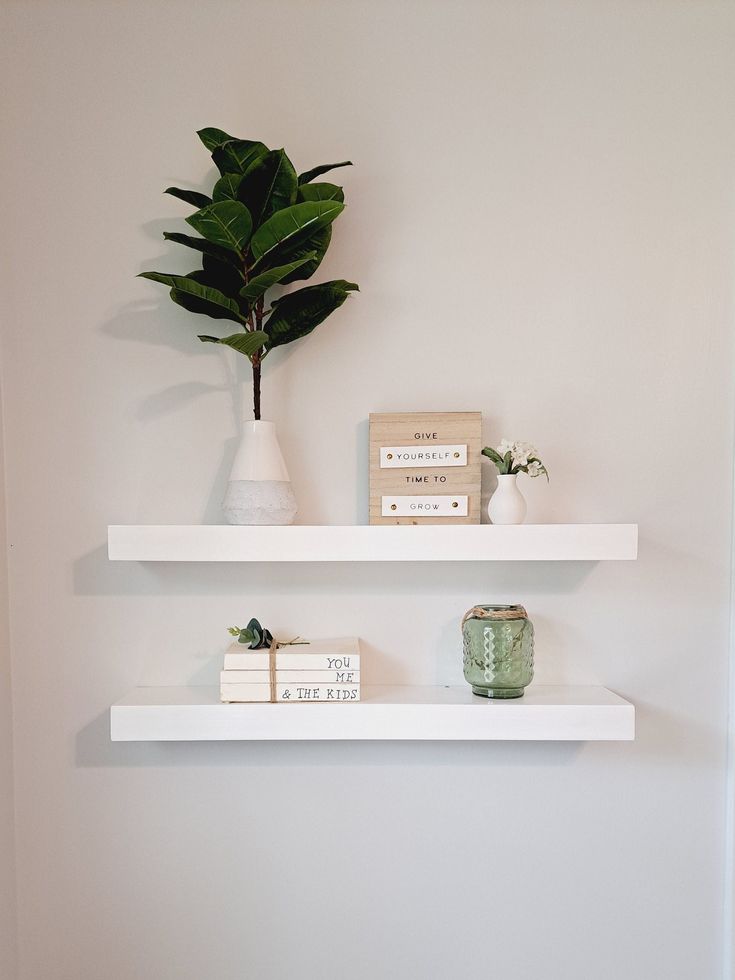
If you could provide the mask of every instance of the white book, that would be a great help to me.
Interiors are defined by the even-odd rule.
[[[276,652],[276,670],[360,670],[360,655],[331,655],[288,652],[282,648]],[[226,652],[224,658],[224,669],[230,671],[270,670],[270,658],[267,650],[259,650],[246,653]]]
[[[292,684],[276,683],[276,701],[281,702],[324,702],[341,703],[349,701],[360,701],[360,684]],[[233,703],[256,702],[270,702],[270,684],[235,684],[223,683],[221,687],[221,701]]]
[[[292,670],[276,669],[276,682],[293,684],[305,682],[309,684],[320,683],[351,683],[355,684],[360,682],[360,670],[332,670],[322,669]],[[234,684],[270,683],[270,670],[250,670],[246,671],[227,669],[220,672],[220,682]]]
[[[276,652],[276,669],[301,670],[360,670],[359,638],[339,638],[334,640],[316,640],[304,645],[286,646],[279,648]],[[224,658],[224,670],[257,670],[270,669],[270,655],[267,649],[253,651],[244,648],[242,644],[233,643],[226,652]]]
[[[324,638],[319,638],[313,639],[306,637],[299,637],[295,639],[308,641],[303,644],[299,643],[287,648],[295,651],[304,650],[308,652],[329,654],[333,653],[342,654],[359,654],[360,640],[356,637],[351,637]]]

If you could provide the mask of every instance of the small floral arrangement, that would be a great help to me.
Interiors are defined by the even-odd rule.
[[[257,619],[252,618],[245,628],[231,627],[227,630],[233,637],[237,637],[237,642],[247,646],[253,650],[270,648],[274,640],[272,633],[266,628],[261,625]],[[310,642],[297,637],[290,641],[284,642],[277,642],[277,647],[292,645],[308,644]]]
[[[547,469],[538,457],[538,451],[532,444],[522,442],[503,439],[496,449],[489,447],[483,448],[482,454],[488,457],[497,467],[499,474],[504,475],[516,474],[522,472],[526,473],[531,477],[537,477],[543,474],[549,479]]]

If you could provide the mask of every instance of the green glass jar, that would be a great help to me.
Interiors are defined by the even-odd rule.
[[[533,679],[533,648],[534,630],[524,608],[519,605],[479,605],[469,610],[462,619],[464,678],[471,686],[474,694],[490,698],[514,698],[522,696],[525,688]]]

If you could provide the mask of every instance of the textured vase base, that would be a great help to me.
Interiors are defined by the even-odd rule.
[[[502,689],[482,688],[472,685],[472,690],[473,694],[483,697],[493,699],[509,699],[523,697],[525,688],[506,688]]]
[[[223,512],[228,523],[234,525],[289,525],[293,523],[297,510],[296,500],[289,481],[278,481],[233,480],[229,482],[223,503]]]

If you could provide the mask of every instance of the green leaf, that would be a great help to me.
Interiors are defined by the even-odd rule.
[[[503,465],[503,459],[496,450],[491,447],[486,447],[482,449],[482,454],[486,456],[497,466]]]
[[[250,636],[250,643],[251,649],[259,649],[269,647],[273,641],[273,637],[270,631],[262,626],[257,619],[251,619],[247,628],[242,632],[247,632]]]
[[[244,284],[244,278],[240,268],[229,263],[208,255],[203,255],[203,269],[195,274],[190,272],[188,276],[220,290],[227,295],[233,298],[238,297],[240,290]]]
[[[223,338],[219,338],[207,335],[199,335],[200,341],[225,345],[249,357],[251,357],[267,343],[268,339],[268,335],[262,331],[250,331],[229,336]]]
[[[332,231],[331,225],[316,232],[301,245],[294,249],[289,249],[289,257],[294,261],[303,256],[314,252],[316,256],[281,281],[284,286],[293,282],[307,280],[316,272],[324,257],[331,241]]]
[[[242,256],[249,241],[252,230],[252,219],[246,207],[238,201],[225,200],[209,205],[189,217],[185,220],[205,238],[216,245],[235,250]]]
[[[233,140],[233,137],[218,128],[213,127],[209,127],[198,131],[197,134],[200,139],[207,149],[211,152],[224,143]]]
[[[243,174],[228,174],[224,175],[215,183],[212,196],[212,201],[217,202],[225,200],[238,200],[237,190],[239,185],[243,178]]]
[[[331,224],[344,208],[344,204],[334,201],[298,203],[278,212],[270,218],[254,233],[250,244],[252,253],[258,264],[266,260],[270,266],[272,259],[295,258],[290,251],[303,244],[317,231]]]
[[[178,276],[171,274],[164,274],[153,271],[138,273],[137,277],[143,278],[163,284],[171,288],[175,285],[174,281]]]
[[[214,148],[212,157],[221,174],[229,173],[244,174],[251,165],[260,157],[269,152],[267,147],[262,142],[232,139]]]
[[[219,290],[187,276],[169,275],[156,272],[140,273],[141,277],[167,285],[172,291],[171,295],[175,302],[194,312],[199,312],[218,319],[229,319],[239,323],[243,322],[239,307],[236,301],[227,296]],[[185,295],[189,304],[179,301]],[[177,298],[173,296],[174,292],[181,295]],[[206,309],[200,305],[205,303]]]
[[[303,257],[285,265],[278,266],[255,277],[239,291],[239,295],[250,302],[254,302],[271,287],[315,257],[316,252],[307,252]]]
[[[240,323],[242,322],[238,316],[227,311],[220,306],[209,302],[186,291],[173,288],[170,292],[170,297],[176,304],[181,306],[188,311],[200,315],[208,316],[214,319],[228,319]]]
[[[240,264],[241,258],[236,251],[213,244],[205,239],[197,238],[180,233],[174,233],[164,232],[163,236],[165,240],[181,244],[207,255],[211,256],[223,262],[228,262],[234,264]]]
[[[321,182],[310,184],[303,184],[298,187],[298,201],[307,201],[334,200],[344,203],[344,192],[342,187],[329,183]]]
[[[246,172],[239,187],[238,199],[248,207],[256,228],[274,213],[294,204],[298,185],[295,171],[291,162],[283,149],[271,151],[258,159]]]
[[[268,336],[268,350],[291,342],[308,334],[344,302],[350,292],[359,288],[356,284],[341,280],[332,281],[300,289],[283,297],[272,304],[273,311],[265,326]]]
[[[302,185],[311,182],[314,178],[334,169],[352,165],[352,161],[345,161],[343,162],[318,166],[299,175],[298,180],[299,185]]]
[[[212,199],[205,194],[190,190],[182,189],[174,187],[165,188],[165,193],[180,199],[192,205],[197,208],[202,208],[212,203]]]

